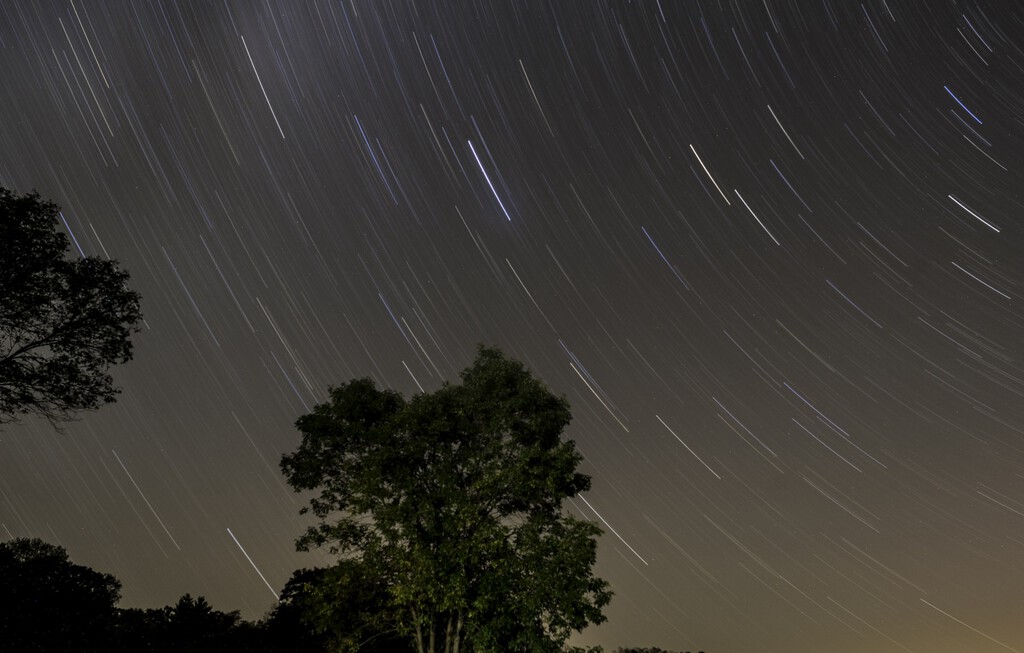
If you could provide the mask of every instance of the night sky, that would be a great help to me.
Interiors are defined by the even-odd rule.
[[[328,563],[325,555],[295,553],[302,502],[278,472],[279,457],[299,445],[293,421],[326,397],[327,387],[363,375],[408,394],[435,389],[471,362],[477,342],[495,345],[526,364],[573,406],[570,428],[594,487],[566,507],[603,526],[597,572],[614,586],[607,624],[587,630],[576,643],[740,652],[1023,651],[1024,628],[1024,13],[1013,1],[515,2],[336,2],[3,1],[0,5],[0,185],[57,201],[77,253],[120,259],[143,298],[145,328],[135,337],[136,359],[113,373],[124,394],[56,434],[43,419],[0,432],[0,537],[38,537],[65,546],[75,561],[115,575],[124,583],[122,606],[159,607],[188,592],[249,618],[263,616],[294,569]]]

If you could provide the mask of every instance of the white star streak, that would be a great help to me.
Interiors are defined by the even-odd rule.
[[[721,477],[697,455],[664,421],[660,416],[656,415],[656,417],[683,446],[706,468],[717,478],[721,481]]]
[[[629,432],[628,428],[614,414],[608,406],[601,398],[591,385],[584,377],[576,367],[570,362],[570,366],[594,395],[602,405],[627,433]]]
[[[767,228],[764,224],[748,205],[745,200],[740,194],[738,190],[734,189],[734,191],[744,205],[758,223],[763,229],[770,237],[774,241],[776,245],[781,246],[781,244]]]
[[[802,153],[796,145],[775,114],[770,105],[766,105],[770,112],[773,118],[776,122],[780,128],[787,139],[794,148],[799,156],[803,159],[805,158]]]
[[[939,608],[922,598],[920,600],[927,605],[937,611],[952,619],[958,623],[964,626],[995,643],[1015,653],[1020,653],[1020,651],[1009,646],[958,619],[947,612]]]
[[[649,566],[646,560],[637,553],[637,551],[624,540],[618,533],[594,508],[581,494],[576,495],[587,505],[600,520],[601,522],[605,524],[614,535],[645,565]]]
[[[1000,233],[1000,229],[977,214],[977,213],[966,206],[955,197],[950,194],[948,197],[950,199],[972,216],[997,233]]]
[[[502,209],[507,219],[511,222],[511,218],[499,196],[492,182],[476,152],[472,142],[467,140],[467,142],[480,169],[486,180],[492,192]]]
[[[955,262],[951,262],[951,264],[978,282],[1007,299],[1012,299],[1009,295],[1001,291],[984,281]]]
[[[253,568],[266,585],[273,595],[276,601],[279,599],[278,595],[257,567],[251,558],[231,531],[230,527],[226,529],[229,534]]]
[[[181,548],[158,515],[153,507],[144,494],[141,489],[114,450],[112,452],[117,461],[124,471],[156,519],[176,548],[181,552]]]
[[[253,69],[260,87],[273,118],[282,138],[285,139],[285,136],[272,105],[267,94],[250,53],[249,52],[243,36],[241,36],[242,43]]]
[[[694,154],[698,161],[721,195],[727,204],[727,205],[731,205],[731,203],[727,197],[721,189],[697,153],[693,145],[690,143],[690,149]]]

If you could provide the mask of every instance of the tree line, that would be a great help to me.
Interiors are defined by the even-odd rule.
[[[153,610],[116,609],[121,584],[114,577],[71,563],[65,550],[38,540],[16,540],[0,545],[0,565],[6,593],[0,616],[0,644],[12,651],[414,651],[418,653],[563,652],[572,633],[605,620],[603,609],[613,597],[608,583],[593,574],[600,527],[566,512],[565,500],[590,489],[591,478],[577,470],[582,458],[573,441],[561,436],[571,419],[570,406],[521,364],[494,348],[479,346],[475,359],[454,382],[407,398],[364,377],[328,389],[328,399],[295,422],[301,438],[295,451],[282,457],[280,467],[292,489],[312,496],[303,511],[316,521],[295,543],[299,551],[321,546],[337,557],[333,567],[295,571],[270,614],[254,624],[212,609],[202,597],[183,596],[175,605]],[[20,196],[0,187],[0,424],[38,415],[55,425],[115,400],[117,393],[108,369],[132,359],[131,338],[141,321],[140,296],[128,287],[129,275],[116,260],[71,255],[69,238],[58,228],[59,207],[34,193]]]
[[[182,595],[174,604],[155,609],[117,608],[122,583],[115,577],[72,562],[64,548],[36,539],[21,538],[0,543],[0,579],[4,579],[0,600],[0,649],[14,653],[269,653],[363,651],[370,653],[410,653],[416,649],[382,620],[387,593],[353,565],[344,564],[328,569],[303,569],[295,572],[282,590],[279,602],[261,619],[253,622],[242,620],[238,611],[224,612],[216,610],[201,596]],[[324,606],[314,599],[317,588],[335,593],[329,625],[321,630],[307,617]]]

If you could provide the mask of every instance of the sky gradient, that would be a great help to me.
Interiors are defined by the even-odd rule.
[[[65,546],[74,559],[123,580],[123,606],[162,607],[187,591],[252,619],[265,613],[294,568],[327,563],[323,555],[294,553],[303,499],[289,491],[276,464],[300,442],[293,421],[326,397],[327,386],[365,375],[407,394],[435,388],[470,363],[476,343],[494,344],[525,363],[573,406],[571,427],[594,487],[567,508],[604,526],[597,569],[616,591],[606,622],[575,641],[727,653],[1024,651],[1024,13],[1011,2],[784,1],[746,2],[295,2],[13,1],[0,2],[0,184],[22,193],[34,188],[60,205],[77,253],[117,258],[129,269],[146,317],[134,361],[116,370],[120,401],[55,432],[33,419],[0,432],[0,537],[38,537]]]

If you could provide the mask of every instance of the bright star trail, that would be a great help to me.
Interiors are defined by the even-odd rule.
[[[40,538],[66,547],[73,560],[121,579],[124,607],[163,607],[187,592],[255,620],[267,612],[293,570],[330,563],[325,552],[295,553],[305,498],[289,491],[277,463],[300,442],[293,422],[326,397],[328,387],[363,375],[410,395],[453,380],[483,342],[520,359],[572,405],[570,428],[594,483],[565,509],[604,528],[596,570],[616,591],[605,622],[572,642],[726,653],[981,653],[1024,649],[1024,10],[1008,0],[763,2],[324,0],[246,2],[9,0],[0,3],[0,185],[22,193],[33,189],[62,207],[60,228],[74,237],[70,254],[117,258],[130,272],[146,316],[133,361],[114,370],[120,399],[56,432],[44,421],[28,420],[0,431],[0,534]]]

